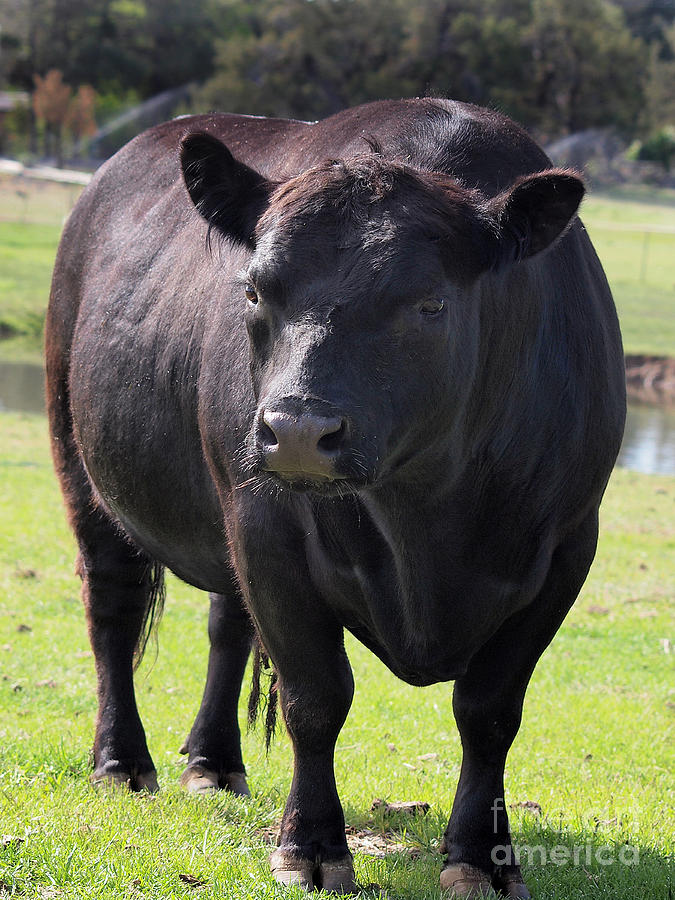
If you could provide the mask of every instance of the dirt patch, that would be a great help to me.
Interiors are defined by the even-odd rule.
[[[383,858],[392,854],[404,854],[413,860],[421,857],[422,853],[421,849],[406,843],[404,835],[394,831],[381,832],[365,828],[358,829],[347,825],[346,831],[347,841],[350,849],[353,853],[358,852],[376,858]]]
[[[626,355],[625,360],[627,392],[629,399],[645,403],[662,405],[669,404],[675,404],[675,358],[662,356],[636,355]]]
[[[420,847],[412,845],[405,834],[395,830],[387,829],[383,831],[366,827],[358,828],[354,826],[346,825],[346,831],[347,843],[353,854],[357,852],[377,858],[383,858],[392,854],[403,854],[412,859],[419,858],[422,854]],[[274,825],[261,829],[257,832],[266,844],[276,847],[279,825]]]

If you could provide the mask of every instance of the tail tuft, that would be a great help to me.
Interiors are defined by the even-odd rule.
[[[256,635],[253,648],[253,667],[251,689],[248,704],[248,716],[249,730],[255,726],[261,705],[263,706],[265,714],[265,739],[267,752],[269,752],[276,728],[278,695],[277,686],[277,674],[258,636]],[[261,675],[265,675],[269,680],[266,699],[261,702]]]
[[[142,660],[148,644],[152,636],[156,636],[156,631],[163,613],[166,591],[164,577],[164,566],[155,561],[149,565],[149,593],[141,630],[134,654],[134,671],[137,670]]]

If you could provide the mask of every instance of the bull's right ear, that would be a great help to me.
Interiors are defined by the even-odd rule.
[[[255,245],[255,230],[258,220],[268,205],[272,184],[259,173],[234,158],[228,148],[214,136],[201,132],[193,132],[182,138],[180,145],[180,161],[186,187],[197,210],[213,228],[232,240],[253,249]]]
[[[550,246],[564,234],[574,218],[585,191],[583,182],[576,172],[563,169],[551,169],[519,177],[512,186],[489,202],[486,207],[496,225],[498,238],[497,265],[510,264],[538,254]]]

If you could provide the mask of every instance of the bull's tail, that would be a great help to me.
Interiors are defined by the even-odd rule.
[[[163,612],[166,593],[164,577],[164,566],[154,560],[149,566],[149,591],[141,629],[134,653],[134,671],[140,665],[151,637],[156,637],[156,630]]]
[[[248,704],[248,716],[249,730],[256,725],[261,705],[264,711],[266,750],[269,752],[276,728],[278,695],[277,688],[277,674],[259,638],[256,633],[253,646],[253,665],[251,689]],[[266,692],[261,692],[261,675],[265,675],[268,680],[268,687]]]

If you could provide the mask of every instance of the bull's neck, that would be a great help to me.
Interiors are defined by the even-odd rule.
[[[442,544],[448,549],[448,534],[453,531],[452,492],[449,485],[439,479],[435,485],[424,482],[418,483],[389,483],[361,493],[362,500],[370,517],[389,549],[396,566],[399,582],[405,593],[412,593],[418,567],[433,567],[434,554]]]

